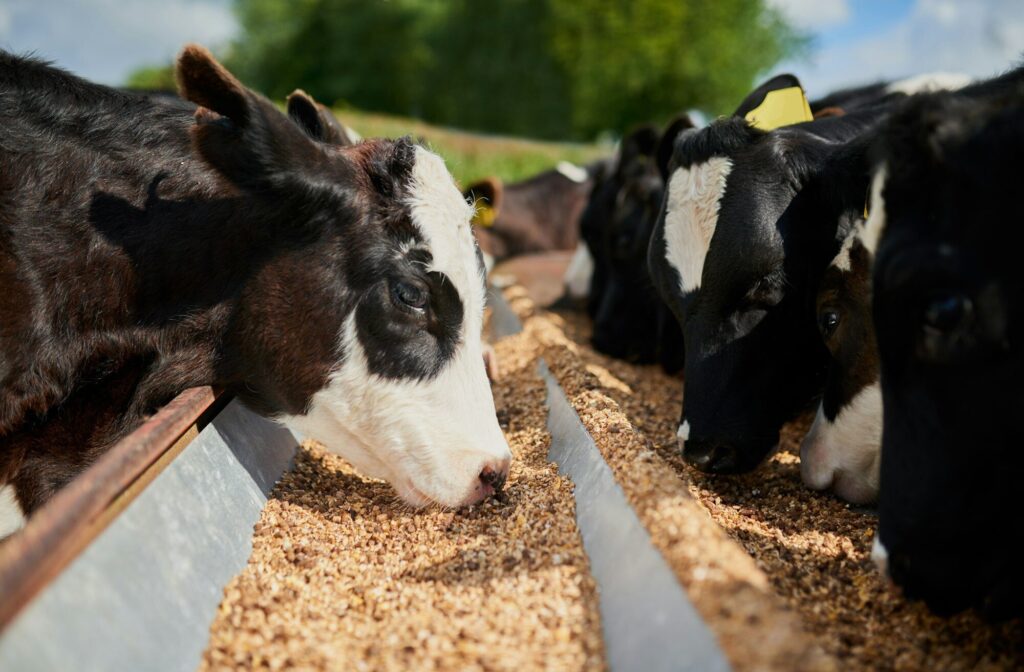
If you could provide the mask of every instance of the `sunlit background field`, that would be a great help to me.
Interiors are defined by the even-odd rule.
[[[505,0],[501,2],[407,0],[0,0],[0,46],[18,53],[33,52],[87,78],[112,85],[173,90],[170,62],[183,44],[194,40],[210,47],[247,84],[280,101],[294,88],[303,88],[328,105],[363,136],[411,134],[423,138],[445,155],[458,179],[466,182],[492,173],[513,181],[564,160],[582,163],[609,152],[614,140],[639,123],[662,124],[682,110],[700,110],[707,118],[729,112],[758,80],[782,71],[797,73],[812,98],[841,87],[933,71],[956,71],[975,76],[993,75],[1018,59],[1024,40],[1024,2],[1013,0],[639,0]]]

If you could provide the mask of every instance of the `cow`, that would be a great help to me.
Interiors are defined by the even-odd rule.
[[[933,93],[910,101],[882,128],[875,147],[871,209],[864,239],[874,252],[872,309],[880,364],[883,420],[878,529],[872,555],[908,598],[921,598],[938,614],[950,614],[975,606],[992,619],[1024,614],[1024,581],[1020,575],[1018,545],[1024,538],[1019,476],[1024,466],[1024,430],[1019,418],[1024,401],[1020,380],[1024,372],[1024,287],[1020,267],[1020,241],[1015,228],[1024,215],[1020,194],[1020,157],[1024,149],[1024,84],[1019,76],[1000,79],[981,96]]]
[[[871,271],[873,262],[872,245],[865,241],[865,230],[862,219],[856,224],[824,276],[817,296],[817,323],[830,357],[822,398],[813,424],[801,447],[801,474],[805,484],[814,489],[833,488],[838,496],[853,503],[864,504],[876,501],[879,488],[883,411],[878,356],[871,313]],[[891,85],[902,91],[934,91],[936,82],[947,85],[964,97],[978,97],[1003,88],[1005,78],[978,82],[964,88],[964,77],[930,75]],[[1010,72],[1007,76],[1011,81],[1019,75]]]
[[[579,219],[593,185],[592,166],[583,167],[562,161],[556,167],[519,182],[505,185],[499,177],[489,177],[475,182],[464,190],[464,196],[477,204],[474,231],[489,268],[499,261],[524,254],[560,250],[571,251],[577,247],[579,236]]]
[[[811,404],[821,389],[827,357],[816,326],[813,305],[821,277],[853,224],[862,215],[869,177],[865,156],[871,131],[890,109],[887,105],[866,106],[842,115],[813,120],[796,77],[782,74],[753,91],[730,118],[720,119],[705,128],[683,131],[674,143],[664,201],[651,240],[649,265],[655,285],[680,322],[685,340],[684,404],[678,435],[685,460],[700,470],[717,473],[733,473],[752,470],[777,444],[781,426]],[[799,116],[796,123],[768,130],[754,125],[779,114],[771,107],[780,101]]]
[[[386,479],[409,505],[473,505],[501,489],[509,468],[510,451],[498,423],[481,353],[485,274],[470,227],[473,211],[439,157],[407,139],[336,143],[320,109],[299,92],[289,102],[292,118],[243,85],[199,45],[183,49],[175,66],[183,100],[157,100],[95,85],[37,60],[0,52],[0,335],[0,483],[12,487],[21,513],[29,516],[119,439],[184,388],[218,385],[256,412],[323,442],[369,476]]]
[[[581,235],[594,264],[589,301],[594,322],[592,340],[595,349],[608,355],[636,363],[660,362],[667,371],[674,372],[681,368],[683,361],[682,335],[673,317],[654,289],[647,266],[647,248],[662,198],[664,182],[658,152],[683,129],[694,127],[688,116],[682,115],[672,122],[660,136],[653,127],[645,126],[638,128],[624,138],[614,164],[604,180],[596,185],[581,223]]]
[[[811,109],[816,118],[829,111],[837,111],[844,112],[884,102],[888,98],[890,102],[915,94],[943,90],[958,90],[970,84],[972,78],[960,73],[932,72],[892,81],[883,81],[836,90],[810,102]]]
[[[873,503],[878,496],[882,423],[882,406],[877,348],[871,311],[871,274],[873,255],[864,242],[864,223],[862,219],[855,224],[822,278],[816,300],[817,327],[830,356],[822,397],[813,423],[800,448],[800,468],[803,482],[812,489],[821,490],[831,487],[840,498],[855,504]]]

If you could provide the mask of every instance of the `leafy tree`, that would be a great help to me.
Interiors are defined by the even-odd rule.
[[[804,49],[808,41],[788,26],[766,0],[346,0],[234,0],[242,31],[228,55],[228,65],[249,85],[279,100],[296,88],[304,88],[323,102],[423,118],[430,122],[492,132],[545,138],[588,139],[604,131],[622,132],[641,121],[664,121],[681,109],[698,108],[716,115],[730,111],[750,89],[755,80],[782,59]],[[148,88],[163,75],[155,68],[133,74],[132,82]]]
[[[461,127],[534,137],[563,138],[572,136],[571,100],[567,73],[552,53],[550,29],[551,0],[507,0],[495,3],[476,0],[453,0],[442,22],[438,22],[431,37],[435,68],[427,75],[431,83],[427,95],[427,109],[434,120]]]
[[[802,48],[805,40],[792,31],[777,12],[767,7],[762,0],[725,0],[681,2],[677,0],[632,0],[626,4],[609,0],[552,0],[553,49],[572,84],[573,128],[577,134],[588,135],[610,127],[620,131],[642,120],[664,120],[680,109],[699,108],[714,114],[729,112],[749,90],[755,78],[784,57]]]
[[[149,66],[136,69],[129,76],[125,84],[127,88],[144,90],[167,91],[173,91],[177,89],[174,70],[171,65],[165,66]]]

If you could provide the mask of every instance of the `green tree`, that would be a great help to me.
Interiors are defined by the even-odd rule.
[[[534,137],[565,138],[573,134],[569,85],[565,70],[555,58],[551,48],[550,22],[551,0],[507,0],[495,3],[476,0],[454,0],[442,20],[437,23],[431,37],[435,68],[426,77],[431,83],[425,97],[426,108],[434,120],[461,127]]]
[[[130,74],[125,84],[127,88],[144,90],[173,91],[177,89],[174,70],[171,65],[165,66],[149,66],[138,68]]]
[[[788,26],[764,0],[332,0],[234,0],[242,32],[228,53],[228,65],[249,85],[279,100],[296,88],[304,88],[323,102],[418,117],[430,122],[492,132],[558,139],[589,139],[606,130],[620,133],[639,122],[664,121],[681,109],[698,108],[715,115],[730,111],[764,73],[785,57],[803,50],[808,41]],[[141,71],[132,82],[149,81],[155,73]]]
[[[716,115],[730,111],[750,89],[755,78],[804,45],[804,39],[787,26],[779,14],[760,0],[724,0],[683,2],[676,0],[632,0],[623,4],[612,0],[552,0],[553,49],[560,64],[566,69],[571,86],[574,131],[585,136],[609,128],[621,131],[639,121],[664,120],[680,109],[699,108]]]

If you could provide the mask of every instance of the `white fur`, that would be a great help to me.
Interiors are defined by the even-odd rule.
[[[486,252],[480,251],[483,258],[484,264],[485,273],[489,274],[493,269],[495,265],[496,261],[494,256]]]
[[[874,257],[876,253],[878,244],[886,226],[886,216],[883,192],[887,176],[887,166],[883,163],[876,171],[872,179],[871,194],[869,205],[869,216],[864,226],[864,230],[860,238],[867,251]]]
[[[936,72],[934,73],[926,73],[894,82],[888,85],[885,90],[886,94],[897,93],[903,93],[909,95],[944,90],[958,90],[970,84],[972,79],[966,75],[958,73]]]
[[[564,277],[564,283],[570,297],[576,299],[584,298],[588,295],[591,280],[594,270],[594,261],[585,242],[580,241],[572,257]]]
[[[851,262],[850,253],[854,242],[863,227],[857,227],[847,235],[839,251],[833,260],[830,265],[835,267],[843,271],[850,271],[851,267]]]
[[[574,183],[581,184],[585,182],[589,179],[589,175],[586,169],[566,161],[560,161],[556,167],[556,171]]]
[[[387,380],[370,373],[366,355],[356,335],[354,314],[348,318],[339,337],[344,358],[324,389],[315,394],[307,414],[280,418],[284,423],[307,436],[321,441],[367,475],[388,480],[408,503],[419,507],[434,501],[448,507],[476,503],[485,494],[479,476],[485,466],[498,471],[506,470],[512,455],[497,422],[492,394],[484,366],[481,334],[485,294],[484,279],[477,261],[470,223],[472,208],[463,198],[440,158],[418,147],[409,202],[413,222],[421,232],[433,259],[429,270],[443,272],[457,290],[464,307],[461,341],[453,358],[437,376],[427,381]]]
[[[347,141],[350,144],[357,144],[363,140],[362,136],[356,131],[350,127],[346,125],[342,124],[343,131]]]
[[[834,422],[829,422],[820,406],[814,422],[801,447],[801,475],[805,484],[812,489],[821,490],[831,486],[839,497],[851,502],[861,504],[874,501],[878,494],[883,411],[880,384],[876,382],[858,393],[848,405],[840,410]]]
[[[666,199],[665,232],[667,261],[676,269],[680,277],[680,289],[683,295],[699,288],[704,263],[717,224],[721,200],[725,192],[727,178],[732,168],[732,161],[723,157],[713,157],[709,161],[686,168],[678,168],[670,177]]]
[[[888,554],[887,550],[880,540],[877,531],[872,543],[872,547],[870,556],[880,573],[884,576],[888,577]]]
[[[677,430],[677,438],[681,445],[689,439],[690,431],[690,427],[688,421],[684,420],[680,425]]]
[[[26,519],[21,508],[16,499],[13,486],[9,485],[2,485],[0,488],[0,540],[12,534],[24,526]]]

